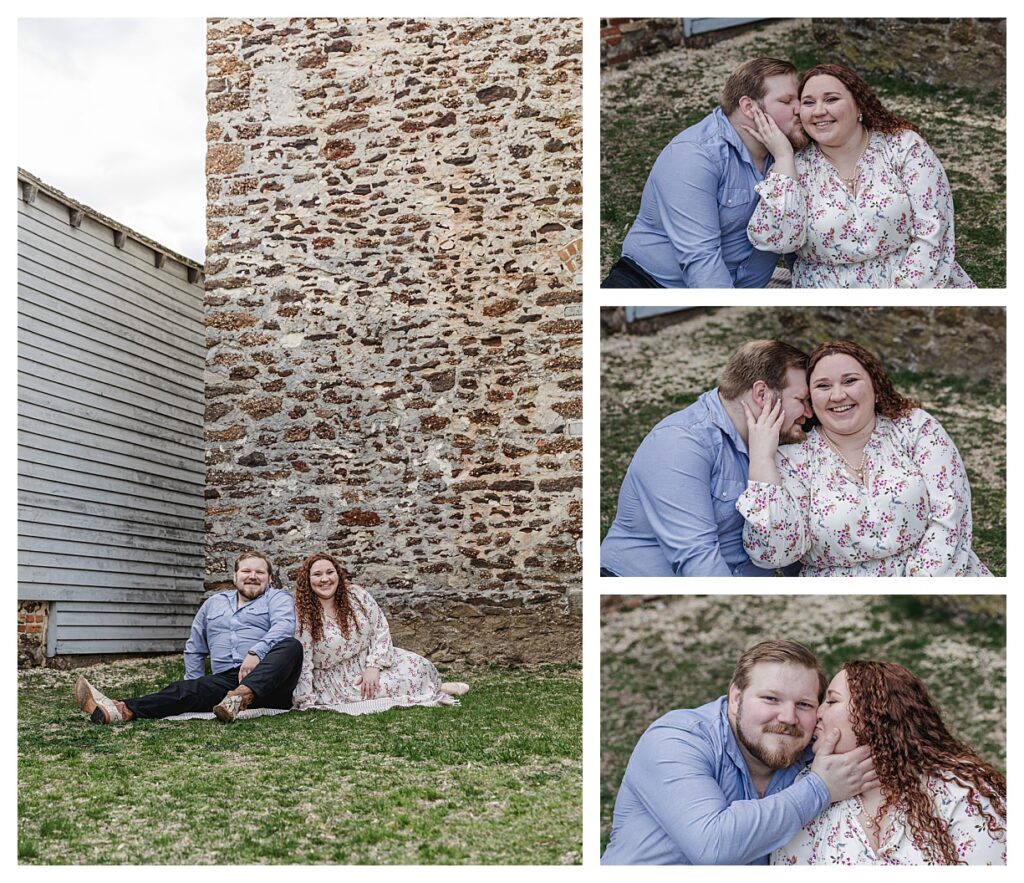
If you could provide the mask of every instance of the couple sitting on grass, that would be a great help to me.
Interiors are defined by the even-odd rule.
[[[122,701],[109,699],[81,676],[74,687],[76,702],[94,723],[103,724],[211,711],[222,721],[231,722],[246,708],[304,709],[325,708],[352,714],[372,713],[396,706],[456,704],[454,698],[468,691],[468,684],[442,683],[434,664],[414,653],[393,647],[385,615],[368,592],[347,582],[347,573],[329,553],[314,553],[303,563],[294,595],[271,585],[273,569],[269,558],[261,552],[246,551],[234,562],[234,590],[221,591],[206,600],[196,615],[184,650],[185,678],[156,693]],[[204,675],[206,656],[210,656],[212,674]]]

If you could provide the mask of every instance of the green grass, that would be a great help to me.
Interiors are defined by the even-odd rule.
[[[721,85],[736,66],[748,58],[765,55],[788,59],[801,71],[823,60],[823,51],[814,41],[807,22],[763,26],[753,39],[725,40],[705,49],[672,51],[638,61],[628,68],[602,72],[601,154],[601,271],[603,277],[620,254],[622,242],[635,217],[646,178],[661,149],[679,132],[706,116],[718,102]],[[954,194],[957,260],[980,288],[1006,286],[1006,100],[998,95],[924,84],[895,77],[866,77],[886,106],[918,125],[943,164]]]
[[[847,660],[861,658],[895,661],[907,667],[924,681],[952,734],[968,743],[986,760],[1006,771],[1006,596],[888,596],[815,594],[808,596],[670,596],[649,599],[632,609],[611,607],[603,611],[601,647],[601,830],[603,851],[609,834],[614,801],[627,762],[639,736],[654,720],[674,708],[694,708],[725,694],[737,657],[754,642],[776,637],[800,640],[816,652],[829,677]]]
[[[400,864],[579,864],[581,853],[581,687],[578,667],[545,667],[535,671],[488,669],[445,674],[448,679],[468,680],[472,688],[457,708],[409,708],[356,717],[321,711],[267,717],[225,725],[217,721],[137,721],[123,726],[97,727],[84,719],[70,695],[77,673],[38,669],[19,672],[19,862],[37,864],[232,864],[269,863]],[[118,698],[154,689],[182,675],[180,661],[162,658],[142,662],[102,664],[87,670],[91,681]]]

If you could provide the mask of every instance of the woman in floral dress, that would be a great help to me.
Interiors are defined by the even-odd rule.
[[[307,558],[296,581],[295,600],[297,619],[297,636],[303,647],[303,667],[292,698],[294,707],[300,709],[326,708],[351,714],[373,713],[397,706],[433,706],[457,704],[454,698],[468,691],[468,685],[461,683],[442,683],[434,665],[420,655],[393,647],[387,622],[380,608],[368,592],[348,582],[347,574],[333,556],[321,551]]]
[[[870,746],[879,785],[852,798],[831,804],[770,858],[773,864],[941,864],[1006,865],[1006,780],[1002,774],[948,732],[923,683],[904,667],[894,663],[856,660],[846,663],[829,685],[814,733],[819,738],[837,728],[841,734],[834,751],[841,754],[863,744]]]
[[[948,288],[976,287],[955,259],[952,193],[940,161],[912,124],[887,111],[863,79],[845,66],[828,64],[809,69],[800,81],[800,118],[812,143],[794,157],[792,145],[771,118],[757,110],[754,125],[745,130],[767,147],[776,161],[770,173],[756,188],[762,198],[748,225],[748,237],[757,250],[796,254],[792,278],[793,287]]]
[[[972,550],[971,494],[964,466],[956,447],[936,419],[897,392],[877,357],[850,341],[834,341],[817,346],[808,359],[808,383],[813,411],[819,423],[801,444],[778,447],[778,429],[782,421],[778,404],[763,409],[757,419],[746,409],[750,461],[747,487],[737,500],[737,508],[746,520],[742,540],[752,562],[763,567],[779,567],[802,561],[801,576],[992,576]]]

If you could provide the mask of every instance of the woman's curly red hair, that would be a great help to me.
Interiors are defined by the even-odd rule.
[[[911,130],[920,135],[920,131],[912,122],[897,116],[883,106],[879,98],[863,78],[850,68],[836,64],[822,64],[811,68],[803,74],[799,82],[798,93],[802,98],[805,85],[813,76],[828,75],[836,78],[849,90],[862,117],[861,121],[865,128],[887,134],[897,134],[905,130]]]
[[[811,377],[815,367],[820,360],[831,355],[844,354],[852,357],[861,364],[869,376],[874,390],[876,412],[890,419],[896,419],[907,415],[916,408],[920,408],[920,403],[898,393],[883,366],[877,357],[860,345],[846,340],[835,340],[823,343],[814,349],[809,357],[806,372],[808,387],[811,383]]]
[[[933,813],[933,797],[926,790],[927,776],[958,783],[969,788],[968,802],[993,832],[1005,830],[1006,808],[1006,779],[1000,772],[984,761],[966,744],[954,738],[947,729],[924,684],[904,666],[886,662],[855,660],[844,664],[850,695],[849,713],[852,729],[859,743],[870,746],[884,799],[874,819],[880,824],[889,808],[904,807],[912,838],[930,863],[959,864],[960,859],[946,822]],[[990,802],[991,812],[985,812],[981,797]]]
[[[334,615],[343,635],[348,636],[349,630],[355,623],[352,594],[349,590],[348,573],[333,556],[326,552],[318,552],[309,556],[303,563],[295,584],[295,606],[300,634],[308,631],[315,644],[323,639],[323,607],[318,596],[312,591],[309,575],[312,567],[317,561],[325,560],[331,563],[338,575],[338,587],[334,597]]]

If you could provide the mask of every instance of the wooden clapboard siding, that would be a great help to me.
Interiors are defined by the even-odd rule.
[[[180,652],[203,592],[203,411],[204,332],[201,268],[88,209],[77,227],[69,223],[69,212],[81,206],[42,184],[30,203],[19,186],[18,210],[19,454],[19,599],[50,601],[47,654]]]

